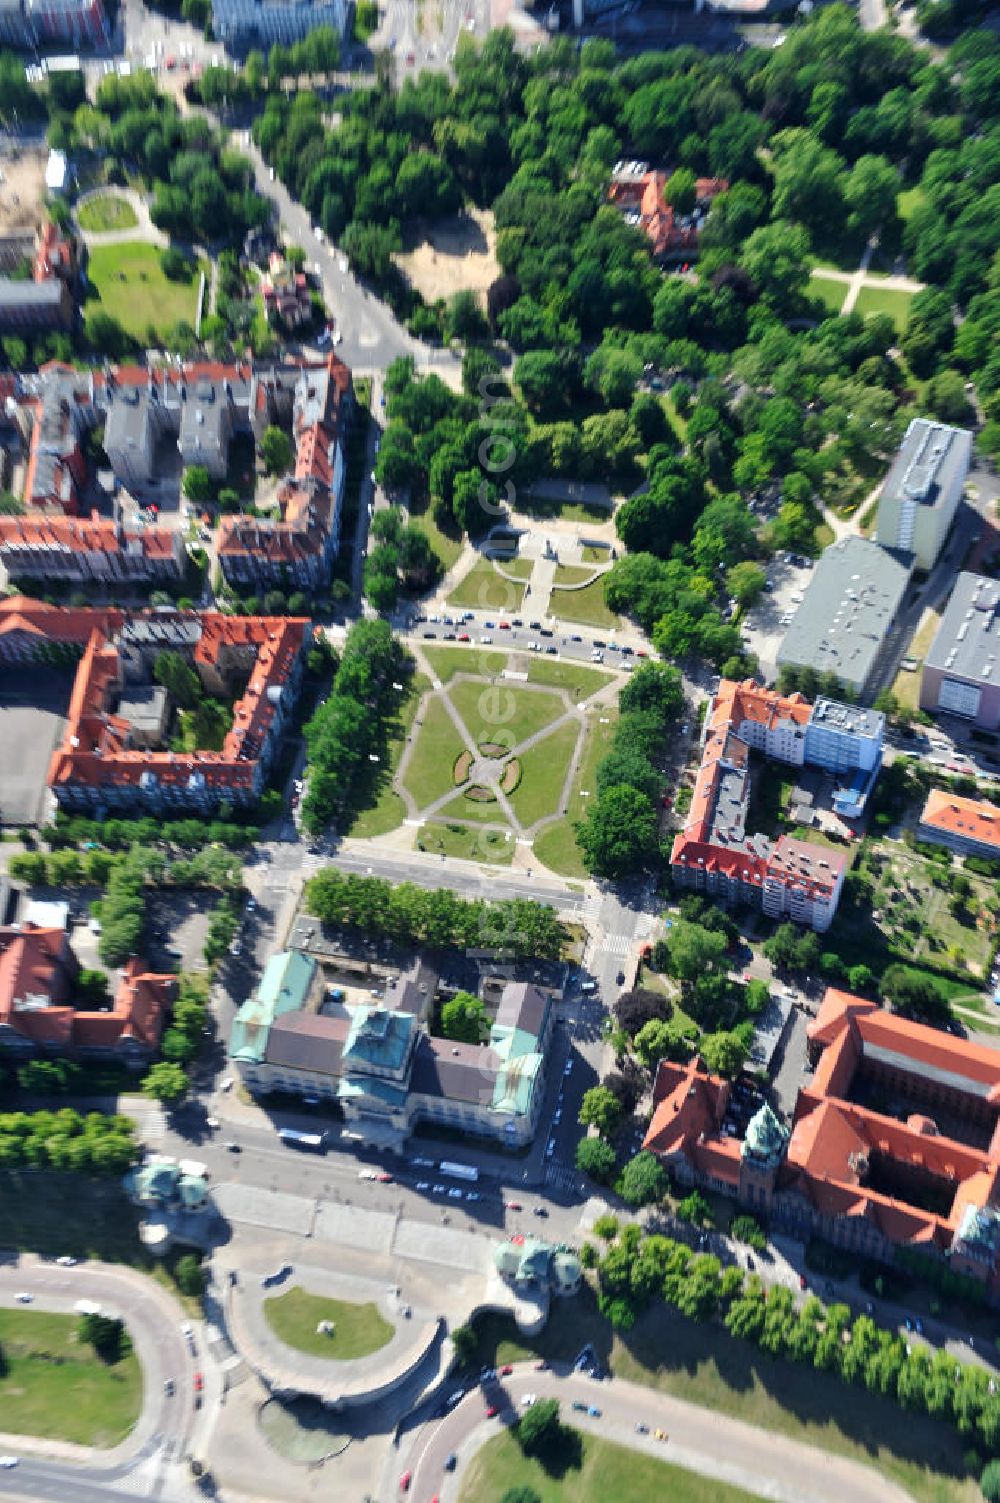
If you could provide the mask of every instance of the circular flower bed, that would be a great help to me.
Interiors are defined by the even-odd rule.
[[[501,759],[509,755],[510,748],[504,744],[486,742],[479,745],[479,750],[481,755],[486,758],[495,759]]]
[[[464,790],[464,796],[472,801],[484,803],[495,801],[495,796],[492,790],[482,785],[474,785]]]

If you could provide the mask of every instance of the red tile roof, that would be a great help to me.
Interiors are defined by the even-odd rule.
[[[1000,808],[989,802],[959,796],[936,787],[929,792],[920,820],[921,826],[947,836],[993,848],[1000,856]]]
[[[621,209],[639,214],[639,223],[652,243],[653,254],[658,257],[671,253],[696,253],[701,230],[691,221],[684,222],[666,201],[665,190],[670,175],[662,171],[648,171],[643,175],[613,182],[609,191],[609,201]],[[723,179],[698,178],[695,187],[696,204],[703,210],[730,185]]]
[[[233,709],[234,721],[220,751],[199,750],[189,754],[131,748],[129,723],[108,711],[112,691],[119,685],[119,650],[114,636],[95,624],[77,673],[61,744],[52,755],[48,780],[53,787],[80,783],[90,786],[137,785],[144,772],[152,772],[162,786],[184,784],[197,772],[211,790],[251,790],[261,746],[277,713],[276,699],[296,662],[310,626],[305,618],[230,617],[212,611],[197,615],[202,633],[194,653],[194,661],[214,668],[231,648],[249,650],[251,663],[249,683]],[[58,622],[49,621],[50,633],[58,640]]]

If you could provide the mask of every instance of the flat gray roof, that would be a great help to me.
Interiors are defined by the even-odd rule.
[[[885,714],[871,708],[818,697],[815,702],[810,724],[862,735],[876,735],[884,730]]]
[[[852,535],[826,548],[815,568],[803,599],[776,654],[778,664],[809,665],[819,673],[833,672],[845,683],[861,689],[866,684],[905,593],[912,570],[912,561],[871,541]]]
[[[952,594],[926,658],[925,665],[977,683],[1000,683],[1000,582],[964,571],[958,575]]]
[[[883,487],[880,500],[900,496],[928,506],[936,506],[945,494],[950,494],[955,481],[963,482],[971,460],[972,432],[922,418],[911,421]]]

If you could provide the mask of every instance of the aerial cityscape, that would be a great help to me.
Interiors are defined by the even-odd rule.
[[[649,1503],[1000,1503],[1000,14],[983,0],[143,0],[0,0],[0,1500],[182,1503]]]

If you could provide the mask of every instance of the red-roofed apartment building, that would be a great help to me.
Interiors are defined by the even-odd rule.
[[[114,516],[93,515],[78,521],[87,482],[86,437],[99,422],[104,424],[103,446],[116,481],[137,497],[149,490],[158,496],[163,444],[174,444],[184,466],[201,465],[219,480],[227,474],[231,440],[242,433],[258,441],[270,423],[291,425],[296,443],[296,465],[279,490],[280,520],[236,516],[223,521],[217,551],[225,575],[233,584],[311,589],[326,582],[338,549],[346,470],[344,441],[353,409],[351,373],[332,353],[321,364],[288,361],[276,366],[200,361],[177,367],[122,366],[103,372],[75,370],[55,362],[43,368],[30,386],[21,380],[12,396],[28,436],[24,516],[0,519],[0,561],[11,577],[108,582],[156,582],[182,579],[187,559],[180,530],[126,522],[117,497]]]
[[[928,795],[917,831],[919,838],[947,847],[960,854],[974,855],[994,860],[1000,859],[1000,807],[992,803],[958,796],[946,790],[932,789]]]
[[[230,617],[214,612],[64,610],[16,596],[0,602],[0,660],[21,662],[47,658],[58,644],[83,652],[73,688],[62,738],[51,759],[48,781],[56,800],[66,809],[100,815],[109,811],[212,811],[225,802],[246,807],[259,799],[296,697],[312,630],[303,618]],[[152,684],[152,664],[164,649],[179,653],[195,668],[209,692],[224,693],[246,682],[233,707],[233,723],[220,750],[183,753],[155,748],[168,707],[163,690]]]
[[[65,930],[37,928],[31,924],[0,928],[0,1054],[23,1060],[37,1056],[68,1056],[116,1058],[140,1068],[155,1054],[175,991],[176,979],[173,975],[151,973],[137,956],[129,960],[123,970],[110,1010],[82,1010],[71,1001],[81,971]]]
[[[891,1263],[903,1255],[920,1255],[985,1285],[992,1302],[1000,1304],[1000,1055],[995,1051],[883,1011],[875,1003],[829,988],[807,1038],[816,1073],[799,1094],[790,1130],[767,1105],[752,1118],[741,1140],[728,1117],[730,1084],[705,1073],[698,1060],[685,1067],[663,1062],[655,1080],[653,1117],[644,1143],[682,1183],[703,1185],[733,1196],[747,1207],[767,1214],[774,1226],[803,1239],[816,1235],[860,1255]]]
[[[711,204],[729,185],[727,180],[716,178],[697,178],[695,185],[695,205],[690,214],[678,214],[666,200],[665,191],[670,176],[667,172],[651,170],[645,162],[625,161],[616,165],[608,195],[610,202],[624,212],[627,220],[639,226],[650,240],[654,257],[662,261],[690,260],[698,255],[700,235]]]
[[[675,837],[670,858],[674,883],[736,902],[749,901],[760,905],[769,917],[786,917],[822,932],[828,928],[836,911],[846,869],[846,857],[832,848],[783,836],[774,844],[762,834],[747,834],[746,823],[750,793],[750,749],[797,767],[812,759],[822,765],[865,765],[864,779],[873,779],[880,761],[883,718],[873,712],[858,711],[859,727],[827,727],[834,709],[851,716],[854,707],[839,707],[821,699],[815,706],[798,694],[783,696],[752,681],[720,681],[706,716],[702,759],[683,830]],[[813,743],[817,749],[815,759],[809,755]]]

